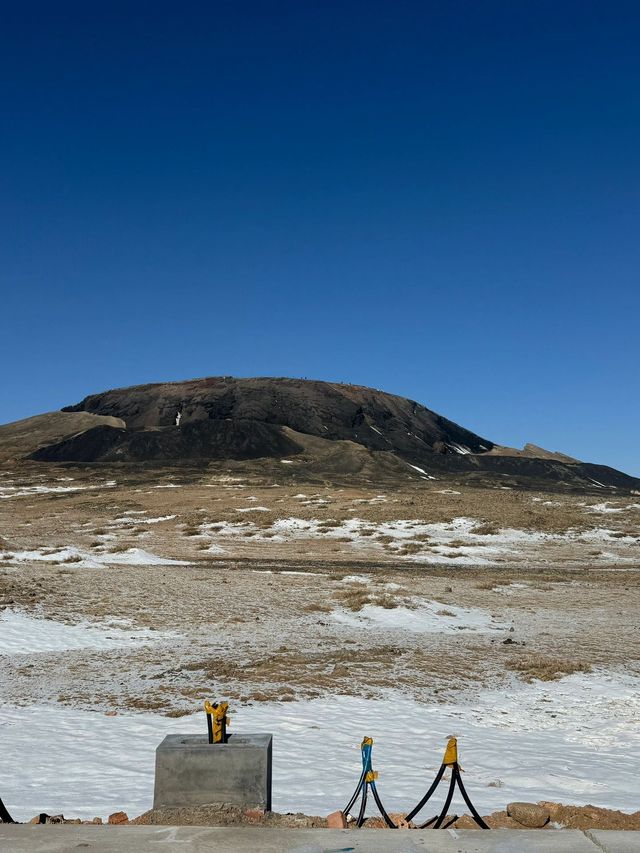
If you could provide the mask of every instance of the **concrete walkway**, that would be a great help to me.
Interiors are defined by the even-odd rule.
[[[241,827],[177,827],[143,826],[121,827],[0,825],[0,852],[5,853],[90,853],[139,853],[156,850],[160,853],[270,853],[414,853],[491,853],[636,853],[640,853],[640,832],[556,830],[499,830],[491,831],[469,830],[416,830],[412,831],[356,830],[306,830]]]

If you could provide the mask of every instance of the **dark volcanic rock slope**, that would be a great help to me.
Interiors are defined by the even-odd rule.
[[[413,456],[428,451],[460,453],[481,452],[491,449],[493,444],[411,400],[365,387],[296,379],[239,379],[219,377],[179,383],[137,386],[89,396],[76,406],[67,407],[63,411],[111,415],[123,419],[128,430],[174,427],[178,416],[181,428],[198,423],[217,421],[231,421],[237,424],[252,422],[281,427],[285,426],[297,432],[330,440],[351,440],[372,450],[388,450]]]
[[[228,459],[282,458],[309,451],[310,440],[319,459],[333,457],[330,474],[336,473],[334,448],[340,447],[345,459],[345,472],[352,469],[354,450],[366,451],[369,458],[403,461],[427,470],[469,475],[477,479],[505,477],[520,485],[561,483],[577,487],[612,486],[638,489],[640,481],[609,468],[551,458],[532,458],[516,452],[499,455],[502,448],[413,401],[366,387],[296,379],[217,377],[183,382],[136,386],[89,396],[80,403],[62,410],[69,413],[82,412],[117,419],[125,426],[102,425],[39,449],[31,458],[44,461],[92,463],[130,462],[173,463]]]

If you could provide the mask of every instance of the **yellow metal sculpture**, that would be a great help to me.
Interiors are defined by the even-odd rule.
[[[230,722],[227,716],[228,702],[212,703],[205,699],[204,708],[207,718],[207,725],[208,729],[209,743],[214,744],[227,742],[227,736],[226,729]]]

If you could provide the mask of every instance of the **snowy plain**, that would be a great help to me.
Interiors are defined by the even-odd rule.
[[[631,811],[638,808],[637,770],[640,760],[640,679],[602,671],[569,676],[557,682],[524,684],[514,677],[508,690],[485,690],[472,700],[464,696],[449,704],[425,704],[392,691],[376,700],[340,695],[323,700],[260,703],[234,707],[232,731],[272,731],[274,735],[274,809],[324,814],[343,806],[358,779],[359,743],[364,734],[375,737],[374,765],[380,772],[379,787],[388,809],[409,810],[428,786],[439,765],[447,736],[458,734],[465,784],[483,814],[516,799],[588,803]],[[203,713],[172,720],[159,714],[122,712],[115,717],[57,704],[17,707],[6,704],[0,708],[0,795],[17,819],[28,819],[41,810],[88,818],[125,808],[131,817],[149,808],[152,802],[154,750],[167,733],[205,731]],[[327,527],[327,520],[287,517],[259,526],[260,517],[273,504],[268,497],[237,496],[237,520],[201,524],[198,545],[206,538],[208,554],[224,554],[228,542],[255,540],[260,543],[321,539],[346,540],[347,549],[378,549],[400,560],[455,566],[488,566],[516,553],[537,553],[547,544],[582,543],[608,547],[598,558],[617,563],[631,560],[613,549],[636,541],[604,526],[614,524],[620,509],[607,502],[584,507],[585,516],[594,513],[597,527],[558,534],[510,528],[478,533],[479,520],[460,516],[445,523],[414,520],[370,521],[354,516]],[[6,611],[0,623],[0,654],[17,656],[70,650],[132,648],[168,637],[116,621],[69,625]],[[121,530],[145,524],[146,543],[162,524],[178,518],[172,511],[121,510],[96,538],[105,544],[92,548],[66,547],[5,552],[14,562],[70,563],[67,567],[99,569],[107,565],[186,566],[188,561],[162,557],[163,546],[155,539],[149,551],[131,547],[113,554],[105,549]],[[462,632],[486,633],[502,626],[487,610],[439,603],[423,598],[389,609],[366,603],[358,613],[336,608],[327,618],[361,631]],[[53,487],[8,488],[0,497],[24,497],[85,488],[56,483]],[[386,496],[355,500],[349,512],[363,514],[362,504],[385,504]],[[493,589],[504,596],[514,596],[527,585],[514,583]],[[302,505],[327,504],[319,495],[297,494]],[[426,550],[405,557],[402,548],[415,541]],[[370,583],[371,576],[349,575],[341,583]],[[182,488],[170,482],[153,489]],[[455,799],[453,806],[461,813],[465,806]],[[304,572],[286,571],[280,574],[307,576]],[[242,484],[222,488],[247,489]]]
[[[283,703],[261,703],[233,708],[231,732],[274,732],[273,810],[325,814],[344,805],[355,786],[360,768],[359,743],[364,734],[374,737],[374,766],[380,773],[379,788],[387,809],[409,810],[426,790],[439,766],[447,737],[457,734],[467,790],[482,813],[503,808],[509,801],[545,799],[578,804],[591,803],[631,811],[637,808],[637,768],[640,761],[640,679],[631,676],[597,673],[572,675],[556,682],[513,683],[512,690],[486,690],[473,702],[427,706],[390,692],[386,699],[370,700],[348,696]],[[152,807],[154,749],[168,733],[206,732],[204,713],[176,719],[145,713],[108,717],[101,713],[54,706],[5,707],[0,708],[0,772],[3,800],[16,819],[25,820],[42,811],[89,818],[123,809],[132,817]],[[465,804],[453,801],[460,814]]]

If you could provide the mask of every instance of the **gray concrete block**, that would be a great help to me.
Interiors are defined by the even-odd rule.
[[[634,831],[610,830],[588,830],[584,833],[597,844],[599,848],[607,853],[640,853],[640,832]]]
[[[640,851],[640,832],[598,831],[598,846],[578,830],[498,830],[494,831],[468,830],[453,833],[448,830],[387,831],[383,830],[271,829],[256,827],[82,826],[20,826],[0,824],[0,851],[8,853],[69,853],[83,846],[102,853],[145,853],[156,848],[164,853],[255,853],[337,853],[342,850],[357,853],[490,853],[544,853],[604,853],[624,853]]]
[[[464,853],[510,853],[595,853],[594,846],[581,831],[569,829],[558,830],[548,829],[519,830],[501,829],[488,831],[474,830],[452,830],[444,830],[452,835],[457,845],[450,850],[464,851]]]
[[[206,735],[168,735],[156,749],[154,799],[154,808],[225,804],[271,810],[272,758],[272,734],[232,734],[226,744],[209,744]]]

